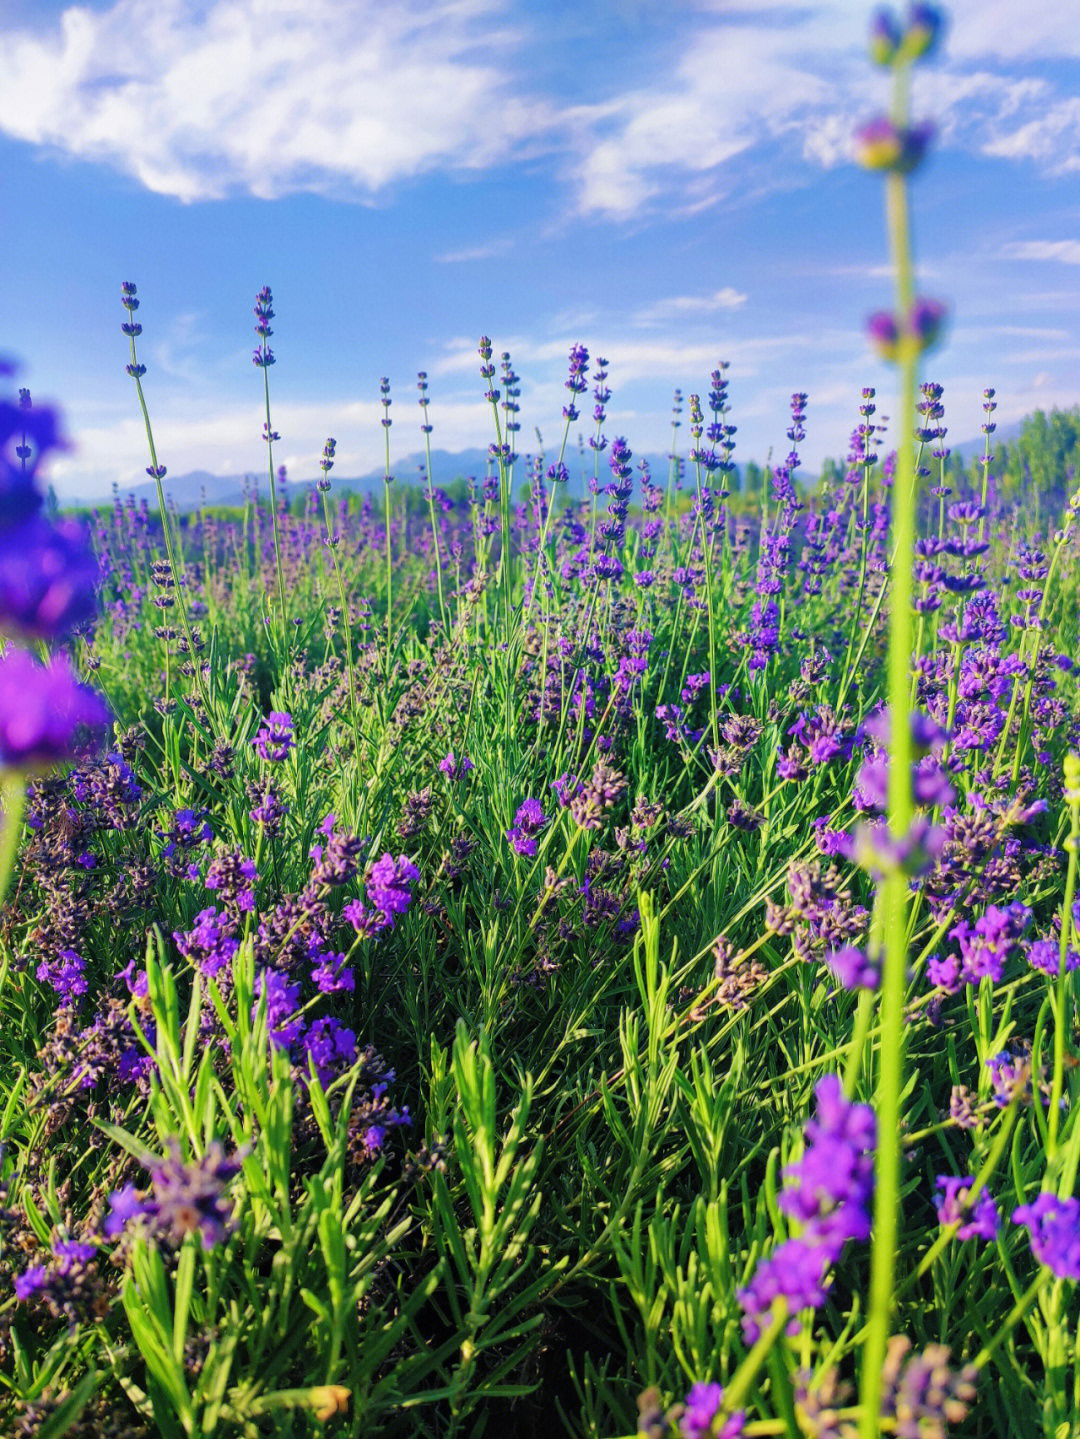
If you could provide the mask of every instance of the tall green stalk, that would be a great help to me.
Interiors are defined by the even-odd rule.
[[[386,585],[386,678],[389,683],[392,646],[392,560],[391,537],[391,509],[390,488],[393,478],[390,472],[390,428],[392,421],[389,415],[390,400],[389,395],[389,380],[385,377],[380,381],[381,401],[384,412],[382,422],[385,443],[384,476],[385,577]]]
[[[910,711],[910,667],[913,638],[912,615],[914,549],[917,505],[915,460],[911,427],[916,412],[917,360],[927,340],[917,321],[906,171],[912,167],[898,158],[886,167],[886,205],[891,254],[896,280],[895,357],[900,367],[897,461],[892,494],[892,564],[890,588],[887,688],[890,715],[887,802],[888,832],[894,854],[881,890],[885,945],[879,1013],[880,1032],[876,1100],[878,1130],[868,1327],[862,1356],[860,1394],[862,1439],[873,1439],[880,1431],[882,1376],[893,1312],[897,1242],[900,1216],[901,1102],[904,1072],[904,1006],[908,958],[907,921],[909,876],[902,858],[914,817],[911,771],[913,756]],[[894,63],[894,90],[891,120],[896,137],[908,136],[908,86],[910,58],[900,53]]]
[[[254,362],[262,371],[264,382],[265,421],[264,436],[267,446],[272,525],[280,616],[282,654],[283,660],[288,651],[287,625],[287,608],[282,559],[276,485],[273,458],[273,442],[280,437],[272,430],[268,372],[275,359],[268,342],[273,332],[268,322],[274,318],[272,292],[266,285],[257,294],[254,313],[257,319],[255,329],[259,339],[259,345],[253,357]]]
[[[266,434],[273,537],[283,644],[287,643],[287,606],[283,570],[275,473],[273,461],[273,442],[275,435],[271,427],[268,367],[263,364],[262,369],[264,381],[264,395],[266,415]]]
[[[428,418],[427,379],[426,372],[420,372],[418,382],[421,389],[420,403],[424,416],[421,428],[424,435],[426,460],[427,496],[436,570],[437,589],[440,618],[442,624],[444,637],[448,636],[449,624],[444,595],[440,545],[434,507],[431,443],[431,425]]]
[[[4,771],[0,784],[0,872],[0,905],[6,895],[12,876],[22,833],[26,794],[26,777],[22,771],[13,769]]]
[[[129,339],[131,359],[126,372],[135,380],[139,404],[145,428],[151,460],[148,472],[155,482],[164,543],[175,590],[177,607],[192,663],[195,682],[205,707],[207,723],[211,721],[209,699],[196,650],[184,593],[182,568],[178,567],[172,536],[171,524],[162,484],[166,469],[159,464],[149,415],[141,380],[146,368],[138,361],[136,340],[143,327],[133,319],[134,311],[138,306],[134,284],[125,284],[123,304],[133,317],[121,327]]]
[[[1066,1031],[1071,1029],[1072,996],[1068,982],[1067,961],[1073,929],[1072,911],[1077,887],[1078,858],[1080,854],[1080,757],[1070,752],[1064,762],[1064,790],[1069,812],[1070,829],[1064,844],[1068,857],[1066,885],[1062,908],[1058,971],[1053,992],[1054,1026],[1054,1062],[1048,1118],[1047,1161],[1052,1161],[1057,1151],[1060,1114],[1064,1088],[1065,1042]]]

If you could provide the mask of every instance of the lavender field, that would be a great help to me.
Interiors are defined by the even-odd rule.
[[[131,280],[120,287],[114,366],[142,433],[153,496],[64,514],[48,484],[71,441],[62,412],[0,367],[0,783],[0,1436],[576,1436],[662,1439],[1080,1437],[1080,979],[1079,408],[1041,412],[1000,437],[995,388],[956,394],[933,379],[952,316],[920,287],[913,255],[919,172],[936,139],[911,113],[911,85],[938,63],[944,17],[920,5],[872,19],[867,70],[892,108],[855,135],[867,207],[884,199],[890,270],[866,343],[890,365],[891,390],[852,387],[844,459],[809,470],[802,459],[815,396],[793,393],[768,465],[740,462],[738,353],[674,396],[668,460],[652,464],[619,414],[619,357],[572,345],[557,411],[528,439],[513,355],[481,337],[470,377],[488,410],[487,461],[474,475],[435,474],[438,382],[380,385],[384,477],[370,494],[339,485],[334,437],[301,475],[280,465],[274,293],[256,293],[250,427],[262,426],[266,468],[239,505],[174,506],[154,424],[154,304]],[[395,454],[420,446],[422,482],[394,479]],[[954,452],[949,429],[981,432],[978,450]]]

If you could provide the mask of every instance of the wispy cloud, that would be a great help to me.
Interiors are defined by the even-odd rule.
[[[633,324],[641,326],[649,326],[677,319],[689,319],[714,313],[718,311],[737,309],[746,303],[748,296],[730,285],[706,294],[698,296],[676,296],[655,302],[637,311],[633,317]]]
[[[509,252],[513,242],[508,236],[472,246],[437,254],[433,257],[436,262],[444,264],[473,263],[499,257]]]
[[[798,111],[822,108],[831,92],[824,76],[818,75],[799,44],[800,25],[788,16],[785,23],[775,17],[753,24],[725,21],[707,24],[688,37],[667,82],[626,92],[614,105],[608,103],[593,125],[585,124],[575,177],[580,212],[596,212],[616,218],[632,215],[672,188],[672,177],[682,182],[718,169],[778,129]]]
[[[1012,260],[1035,261],[1054,261],[1067,264],[1080,265],[1080,240],[1073,239],[1051,240],[1035,240],[1011,243],[1006,245],[1002,253],[1003,258]]]
[[[1080,96],[1072,96],[1051,104],[1021,124],[1010,129],[1002,127],[982,146],[983,153],[1015,160],[1034,160],[1039,162],[1052,174],[1068,174],[1080,170]]]
[[[1060,59],[1080,55],[1080,30],[1065,21],[1063,9],[1057,4],[1028,3],[1020,16],[1014,0],[951,0],[946,47],[948,55],[961,59],[993,58],[1005,61],[1021,59]]]
[[[269,199],[296,190],[331,192],[345,183],[370,196],[394,181],[433,169],[481,169],[509,156],[523,138],[538,136],[551,121],[551,106],[517,89],[509,59],[521,44],[522,32],[506,25],[496,0],[401,0],[390,6],[366,0],[216,0],[197,7],[180,0],[118,0],[106,9],[71,6],[52,33],[0,32],[0,130],[17,138],[116,166],[151,190],[189,201],[220,198],[238,190]]]
[[[699,3],[663,18],[647,3],[635,8],[636,20],[656,55],[649,73],[594,100],[570,71],[550,86],[529,59],[545,17],[512,0],[233,0],[107,0],[68,7],[55,22],[21,30],[0,24],[0,132],[58,152],[111,165],[152,191],[194,202],[245,193],[268,199],[303,190],[372,203],[394,183],[431,173],[478,173],[523,157],[550,156],[574,195],[573,211],[603,219],[692,216],[724,203],[734,186],[751,186],[754,167],[745,160],[777,147],[785,158],[773,185],[803,184],[809,169],[832,168],[850,158],[850,133],[859,117],[881,104],[880,78],[867,64],[849,0],[820,0],[816,5]],[[962,0],[942,60],[916,77],[918,98],[941,122],[944,141],[1063,174],[1080,166],[1080,97],[1058,82],[1017,71],[1016,65],[1077,50],[1052,6],[1032,5],[1019,26],[1008,0]],[[442,253],[442,264],[481,260],[506,252],[510,241],[499,239]],[[585,21],[583,31],[599,43],[598,22]]]

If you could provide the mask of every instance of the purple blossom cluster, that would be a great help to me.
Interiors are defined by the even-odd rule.
[[[937,1177],[935,1188],[941,1193],[934,1194],[934,1202],[942,1228],[957,1224],[956,1237],[962,1240],[981,1238],[991,1242],[997,1237],[999,1222],[996,1204],[984,1186],[972,1202],[969,1196],[974,1181],[971,1177],[950,1175]]]
[[[530,797],[523,801],[516,812],[513,826],[506,831],[506,835],[515,853],[522,857],[531,858],[536,857],[538,845],[536,837],[547,823],[540,801]]]
[[[213,1141],[200,1156],[186,1160],[178,1141],[172,1140],[167,1154],[149,1163],[151,1186],[149,1194],[140,1193],[131,1183],[109,1196],[109,1212],[102,1227],[106,1238],[116,1239],[133,1223],[159,1242],[178,1246],[190,1234],[198,1235],[203,1248],[208,1250],[227,1239],[233,1205],[227,1192],[231,1180],[240,1172],[243,1151],[228,1157],[219,1141]]]
[[[682,1402],[665,1407],[658,1389],[650,1387],[638,1396],[638,1433],[650,1439],[740,1439],[745,1427],[745,1413],[740,1410],[725,1414],[723,1405],[724,1387],[715,1382],[698,1382],[691,1386]]]
[[[85,529],[74,520],[47,518],[38,475],[49,452],[68,448],[55,410],[33,407],[29,390],[21,389],[17,403],[0,398],[0,630],[16,638],[46,642],[60,641],[94,617],[100,569]],[[56,652],[45,666],[37,663],[25,651],[9,647],[0,659],[0,768],[40,772],[86,751],[104,732],[110,716],[101,698],[78,681],[66,655]]]
[[[760,1335],[761,1322],[779,1299],[793,1316],[803,1309],[819,1309],[826,1301],[829,1273],[850,1240],[865,1241],[870,1235],[869,1206],[873,1189],[873,1154],[876,1141],[876,1120],[871,1107],[846,1100],[839,1077],[828,1074],[815,1088],[816,1115],[806,1126],[803,1158],[784,1170],[785,1188],[779,1199],[780,1209],[800,1225],[797,1236],[783,1241],[758,1266],[749,1283],[738,1292],[744,1337],[751,1343]],[[798,1333],[798,1322],[793,1317],[789,1330]]]
[[[930,983],[954,994],[966,983],[977,984],[985,978],[996,984],[1002,980],[1006,963],[1013,952],[1031,919],[1031,910],[1018,900],[1005,907],[990,905],[976,921],[961,920],[950,932],[950,938],[956,942],[959,952],[933,957],[928,961],[927,974]]]
[[[1020,1206],[1013,1212],[1012,1222],[1026,1227],[1029,1233],[1032,1252],[1037,1260],[1060,1278],[1080,1280],[1080,1199],[1070,1197],[1062,1198],[1044,1191],[1031,1204]]]

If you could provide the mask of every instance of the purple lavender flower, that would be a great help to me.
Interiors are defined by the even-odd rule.
[[[173,931],[173,938],[181,955],[188,959],[207,977],[212,977],[228,967],[239,948],[239,942],[235,937],[233,920],[224,914],[219,914],[216,908],[211,907],[198,912],[194,927],[188,932]]]
[[[539,848],[535,837],[547,822],[539,801],[531,797],[522,802],[516,813],[514,825],[506,831],[506,836],[515,852],[522,857],[534,858]]]
[[[352,926],[359,938],[368,939],[375,937],[381,930],[389,927],[388,918],[381,912],[368,907],[362,900],[356,899],[343,906],[342,915]]]
[[[45,769],[74,757],[85,744],[86,737],[104,731],[110,717],[102,700],[95,692],[77,682],[65,655],[55,654],[47,666],[40,666],[25,652],[11,648],[0,660],[0,766],[28,770]]]
[[[869,47],[872,60],[877,64],[884,67],[891,66],[901,45],[902,37],[900,29],[895,17],[889,10],[883,8],[876,12],[871,23],[869,39]]]
[[[400,854],[396,861],[387,851],[369,870],[366,881],[367,896],[373,907],[384,915],[388,926],[392,927],[396,915],[405,913],[411,902],[411,891],[409,886],[420,879],[420,870],[405,856]]]
[[[923,3],[916,3],[910,7],[907,24],[902,41],[904,54],[914,60],[929,56],[938,45],[945,27],[945,16],[938,7]]]
[[[316,887],[324,886],[339,887],[349,882],[357,874],[358,860],[365,847],[364,841],[358,837],[335,831],[336,816],[330,813],[319,827],[319,833],[325,836],[326,843],[312,846],[311,855],[313,862],[311,882]]]
[[[743,1331],[748,1342],[754,1342],[760,1331],[760,1315],[768,1313],[775,1298],[784,1297],[792,1314],[804,1308],[819,1308],[826,1301],[828,1269],[836,1262],[849,1239],[863,1241],[870,1236],[869,1205],[873,1187],[873,1152],[876,1141],[876,1121],[871,1107],[847,1101],[838,1076],[828,1074],[816,1087],[817,1115],[805,1125],[807,1146],[801,1159],[784,1170],[785,1189],[778,1202],[781,1209],[804,1225],[798,1237],[785,1241],[757,1268],[750,1282],[737,1296],[743,1311]]]
[[[1061,968],[1060,946],[1058,940],[1040,939],[1034,941],[1027,947],[1026,956],[1032,967],[1052,977],[1057,977]],[[1071,972],[1080,967],[1080,952],[1070,947],[1066,952],[1065,963],[1066,972]]]
[[[718,1430],[713,1427],[722,1410],[723,1398],[723,1387],[716,1383],[695,1383],[687,1393],[679,1423],[679,1433],[682,1439],[737,1439],[743,1432],[744,1416],[741,1411],[729,1416]]]
[[[459,781],[470,771],[474,769],[473,763],[467,756],[463,755],[458,759],[452,750],[439,762],[438,770],[453,782]]]
[[[88,986],[85,976],[85,962],[73,949],[64,949],[52,960],[43,960],[36,969],[36,976],[39,981],[49,984],[62,1001],[67,1003],[85,994]]]
[[[284,761],[295,744],[293,718],[286,712],[271,712],[267,716],[260,730],[252,742],[260,756],[265,761],[274,763]]]
[[[213,839],[213,834],[206,811],[185,808],[175,811],[173,823],[168,830],[158,831],[159,837],[166,841],[161,854],[168,859],[172,857],[179,851],[187,851]]]
[[[23,1274],[14,1277],[14,1291],[17,1299],[21,1302],[26,1302],[35,1294],[45,1287],[48,1281],[49,1275],[47,1266],[41,1265],[30,1266]]]
[[[132,1220],[145,1220],[151,1237],[178,1246],[188,1234],[199,1234],[204,1249],[209,1250],[228,1237],[231,1206],[226,1191],[229,1182],[239,1171],[242,1152],[227,1158],[220,1142],[213,1141],[201,1157],[188,1161],[183,1158],[179,1142],[170,1140],[168,1154],[149,1163],[153,1197],[140,1200],[130,1184],[109,1196],[110,1213],[105,1222],[105,1234],[116,1238]]]
[[[204,883],[206,889],[218,892],[220,904],[234,906],[240,913],[252,913],[255,909],[255,885],[258,875],[254,860],[234,852],[230,852],[214,858],[208,867]]]
[[[991,1075],[992,1098],[999,1108],[1005,1108],[1014,1101],[1023,1104],[1033,1103],[1035,1074],[1033,1068],[1031,1041],[1014,1040],[1012,1048],[1003,1050],[987,1059],[986,1065]],[[1041,1072],[1037,1080],[1041,1092],[1045,1086]]]
[[[826,964],[845,990],[865,989],[876,990],[880,984],[881,972],[880,961],[870,958],[864,950],[854,945],[847,945],[827,955]]]
[[[141,1217],[146,1213],[146,1208],[133,1183],[129,1183],[109,1196],[109,1212],[104,1221],[103,1228],[104,1235],[109,1238],[116,1238],[128,1223]]]
[[[995,1202],[984,1186],[973,1204],[968,1200],[973,1178],[965,1176],[937,1176],[935,1187],[943,1192],[933,1197],[940,1225],[945,1228],[959,1222],[956,1237],[962,1241],[971,1238],[996,1239],[999,1221]]]
[[[320,1084],[326,1088],[337,1075],[353,1064],[357,1056],[356,1035],[333,1017],[324,1017],[313,1023],[303,1041],[306,1053],[314,1067]]]
[[[947,993],[956,994],[961,987],[961,962],[958,956],[950,954],[944,956],[936,955],[929,957],[927,964],[927,977],[932,986],[944,989]]]
[[[950,931],[950,937],[957,941],[962,957],[961,980],[976,984],[986,976],[996,983],[1001,981],[1005,963],[1031,918],[1031,910],[1016,901],[1004,909],[992,904],[973,926],[965,919]]]
[[[47,640],[62,636],[94,615],[96,608],[96,588],[99,578],[99,566],[83,527],[75,520],[62,520],[54,524],[37,514],[13,526],[0,528],[0,627],[15,635]]]
[[[36,408],[0,399],[0,526],[14,525],[38,513],[43,503],[42,496],[35,484],[36,474],[46,455],[52,451],[71,448],[61,432],[59,412],[46,406]]]
[[[1032,1204],[1018,1207],[1012,1215],[1012,1222],[1028,1227],[1032,1252],[1037,1260],[1051,1269],[1058,1277],[1080,1280],[1080,1201],[1075,1198],[1059,1198],[1051,1193],[1043,1192]]]
[[[948,1426],[962,1422],[975,1398],[979,1371],[971,1363],[955,1371],[949,1366],[950,1350],[946,1345],[932,1344],[920,1352],[912,1352],[911,1342],[902,1334],[889,1339],[883,1370],[881,1416],[894,1421],[894,1432],[902,1439],[944,1439]]]
[[[912,126],[899,127],[889,117],[882,115],[864,124],[856,130],[853,140],[856,160],[866,168],[874,170],[889,170],[904,174],[910,173],[922,162],[935,132],[932,124],[925,122]]]
[[[252,1007],[252,1020],[256,1015],[261,997],[266,994],[266,1011],[268,1032],[272,1043],[279,1048],[289,1049],[303,1033],[305,1022],[299,1012],[301,990],[299,984],[289,984],[285,976],[276,971],[267,969],[256,977],[254,993],[256,1002]]]
[[[280,832],[281,824],[289,808],[272,786],[268,785],[263,789],[256,791],[257,802],[249,812],[252,821],[265,827],[268,834],[275,835]]]
[[[311,971],[311,979],[320,993],[326,994],[342,992],[354,992],[355,988],[354,970],[346,965],[346,955],[342,953],[320,953],[315,957],[317,961]]]
[[[737,1292],[737,1299],[743,1311],[742,1325],[745,1341],[752,1344],[760,1335],[760,1318],[768,1315],[776,1298],[783,1298],[793,1314],[805,1309],[819,1309],[826,1303],[828,1289],[827,1275],[833,1256],[826,1247],[797,1238],[787,1240],[776,1247],[768,1257],[759,1263],[748,1285]],[[787,1327],[791,1337],[798,1332],[798,1321],[793,1319]]]

